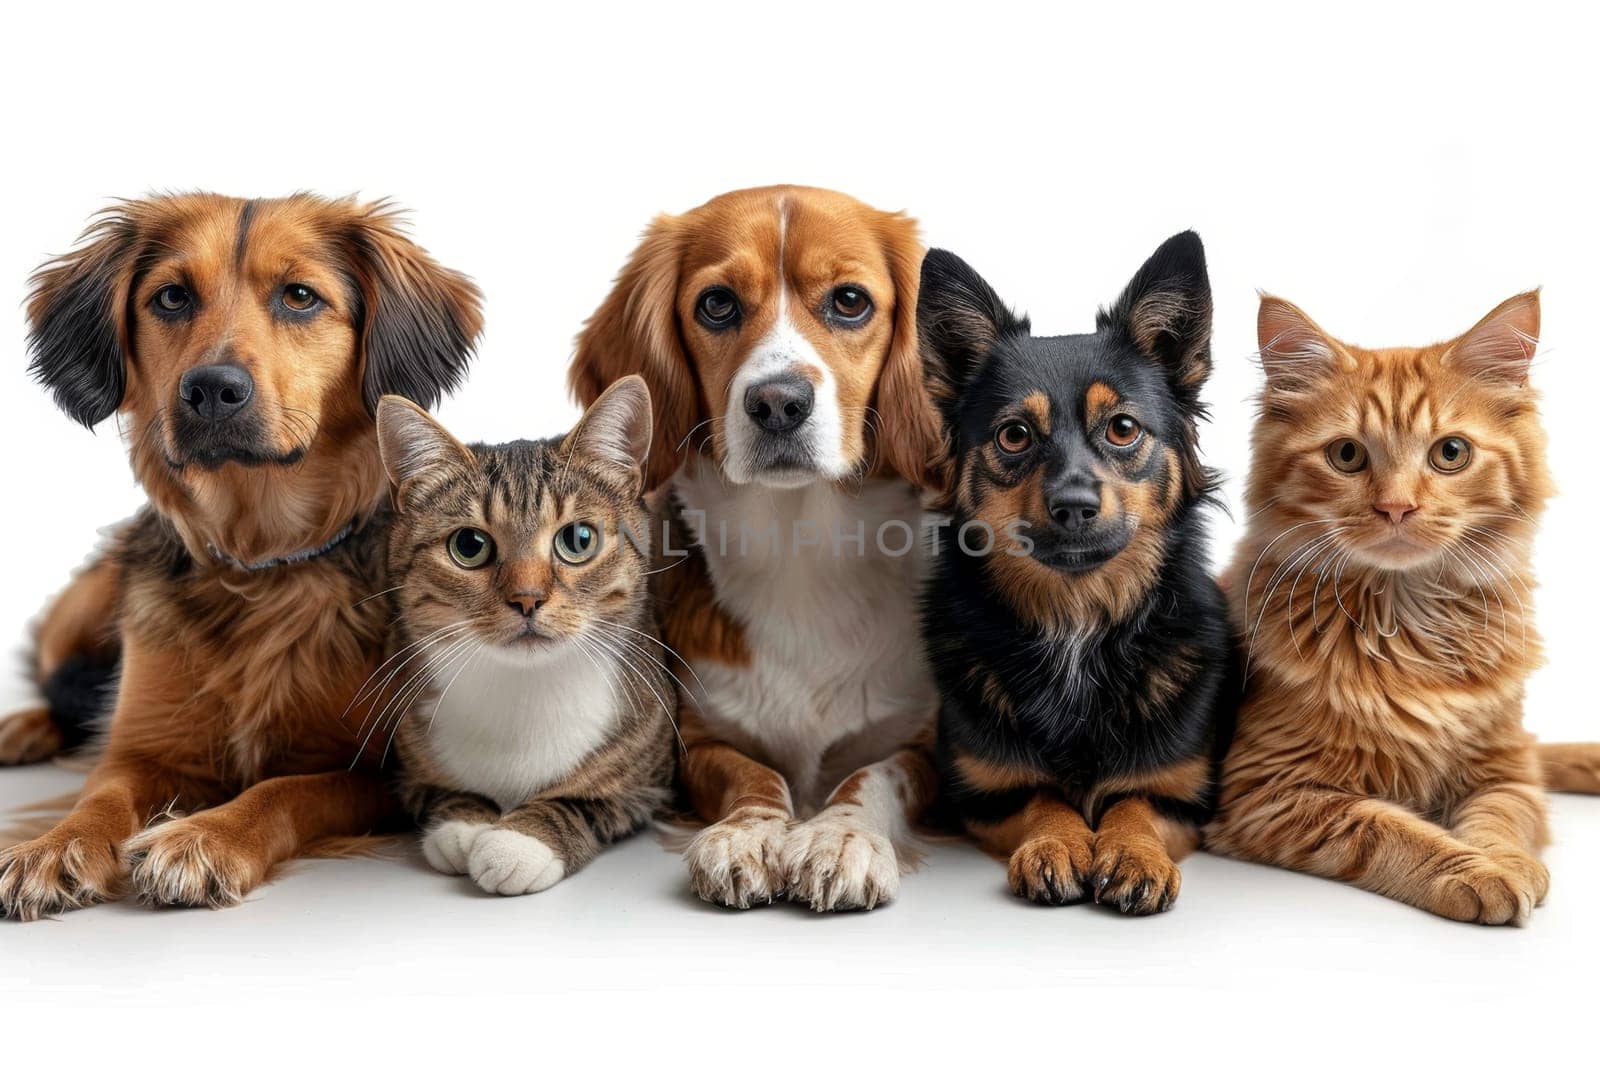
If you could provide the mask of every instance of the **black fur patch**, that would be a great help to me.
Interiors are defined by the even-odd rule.
[[[48,705],[52,721],[62,731],[65,749],[82,744],[97,733],[112,709],[115,698],[118,665],[116,660],[95,659],[83,654],[77,654],[64,661],[53,674],[43,680],[40,689]]]

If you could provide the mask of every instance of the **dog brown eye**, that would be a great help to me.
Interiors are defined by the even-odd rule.
[[[316,306],[321,301],[317,293],[307,286],[300,284],[290,284],[283,289],[282,298],[285,305],[296,311],[306,311]]]
[[[849,285],[836,288],[832,294],[831,305],[835,317],[847,323],[853,324],[863,322],[872,310],[872,303],[867,293],[858,287]]]
[[[171,284],[163,287],[156,292],[154,301],[157,308],[168,313],[175,313],[183,311],[189,306],[191,299],[188,290],[181,285]]]
[[[1002,425],[997,432],[996,441],[999,448],[1004,452],[1011,454],[1018,454],[1027,450],[1032,445],[1032,430],[1025,422],[1013,421]]]
[[[696,307],[696,314],[702,323],[712,329],[722,329],[730,326],[737,322],[739,315],[739,303],[732,291],[722,287],[714,287],[707,290],[699,297]]]
[[[466,569],[477,569],[487,564],[494,556],[494,543],[487,533],[479,529],[469,527],[457,530],[448,538],[447,545],[450,556],[457,565]]]
[[[1125,414],[1114,415],[1108,423],[1106,430],[1106,439],[1113,445],[1119,447],[1127,447],[1138,441],[1142,435],[1142,429],[1139,423],[1133,418]]]
[[[1472,456],[1472,448],[1469,442],[1459,436],[1447,436],[1434,443],[1430,451],[1429,459],[1432,466],[1441,473],[1454,473],[1463,469],[1470,463]]]
[[[1357,473],[1367,466],[1368,458],[1367,451],[1361,443],[1352,438],[1341,438],[1331,443],[1326,450],[1327,460],[1336,471],[1347,474]]]

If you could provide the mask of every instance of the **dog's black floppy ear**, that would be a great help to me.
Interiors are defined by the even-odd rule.
[[[125,386],[125,360],[128,351],[127,310],[138,227],[130,204],[108,209],[86,230],[77,249],[42,266],[31,278],[32,291],[28,302],[30,373],[51,391],[58,406],[88,428],[113,414],[121,404]]]
[[[358,209],[351,230],[352,256],[361,309],[361,343],[364,356],[363,398],[369,411],[375,414],[381,397],[398,394],[427,409],[461,383],[482,327],[481,292],[464,274],[442,267],[400,230],[400,212],[385,201]]]
[[[1136,348],[1161,364],[1175,393],[1191,412],[1198,413],[1199,393],[1211,370],[1212,301],[1202,241],[1194,231],[1185,231],[1167,239],[1140,268],[1111,309],[1101,310],[1096,326],[1117,331]]]
[[[931,249],[922,262],[917,314],[918,330],[928,387],[948,424],[953,418],[955,403],[999,337],[1029,330],[1028,318],[1014,314],[982,277],[957,255],[942,249]]]

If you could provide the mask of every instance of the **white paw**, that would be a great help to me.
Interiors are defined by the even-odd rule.
[[[436,870],[446,874],[464,874],[468,872],[468,859],[473,843],[480,834],[491,828],[492,824],[485,822],[470,822],[459,820],[446,820],[426,830],[423,835],[422,850],[425,859]]]
[[[893,900],[899,890],[899,863],[891,841],[863,821],[860,807],[836,804],[791,830],[784,853],[785,869],[791,897],[808,902],[815,911],[868,910]]]
[[[689,842],[684,855],[690,870],[693,889],[704,900],[727,907],[745,909],[754,904],[768,903],[782,895],[786,882],[782,862],[788,819],[777,812],[738,812],[700,831]]]
[[[516,895],[540,892],[556,884],[565,874],[564,864],[547,844],[535,837],[510,829],[491,827],[481,832],[472,843],[468,863],[468,872],[475,883],[485,891],[506,895]]]

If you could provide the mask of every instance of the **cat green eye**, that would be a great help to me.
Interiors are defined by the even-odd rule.
[[[599,530],[587,522],[577,521],[563,526],[557,533],[554,540],[554,545],[557,555],[568,564],[580,564],[592,558],[599,549],[601,540]]]
[[[1430,464],[1440,473],[1455,473],[1463,469],[1471,462],[1472,448],[1469,442],[1459,436],[1447,436],[1435,442],[1430,450],[1429,457]]]
[[[494,543],[487,533],[479,529],[467,527],[457,530],[448,537],[447,545],[450,556],[457,565],[467,569],[474,569],[482,567],[491,561],[494,555]]]
[[[1364,469],[1369,461],[1367,451],[1361,443],[1352,438],[1341,438],[1327,446],[1326,455],[1328,462],[1336,471],[1346,474],[1354,474]]]

